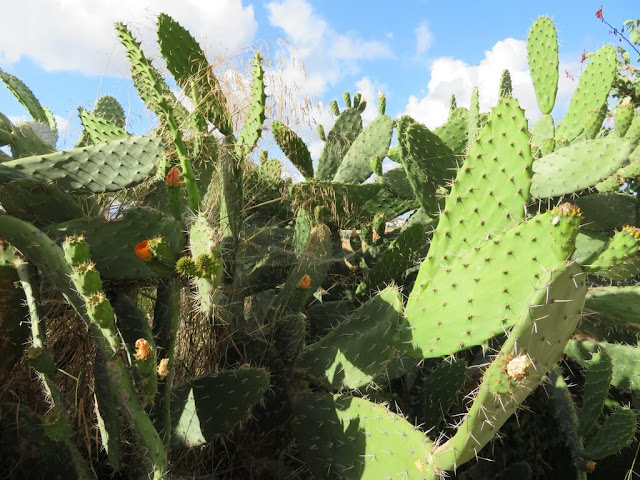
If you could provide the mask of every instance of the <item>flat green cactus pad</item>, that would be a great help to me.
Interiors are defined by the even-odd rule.
[[[296,366],[303,369],[337,389],[344,387],[355,389],[366,385],[383,372],[386,365],[397,351],[394,339],[401,320],[402,302],[400,293],[396,288],[388,287],[351,314],[347,320],[343,322],[320,341],[306,347],[301,353]]]
[[[235,426],[249,416],[253,407],[262,399],[269,386],[270,375],[266,370],[258,368],[246,368],[242,369],[222,371],[193,380],[175,390],[171,405],[172,413],[172,443],[177,446],[188,447],[197,447],[227,433]]]
[[[315,173],[315,180],[328,181],[332,179],[336,173],[344,157],[351,145],[362,131],[362,120],[360,111],[355,108],[348,108],[341,113],[327,136],[327,140],[320,155]]]
[[[564,195],[582,190],[591,187],[612,174],[622,166],[628,158],[632,147],[631,143],[613,136],[606,137],[575,143],[544,156],[533,163],[533,183],[531,187],[531,194],[538,198],[546,198]]]
[[[352,398],[340,395],[314,394],[299,395],[294,404],[295,417],[292,427],[301,452],[315,477],[319,479],[372,480],[388,479],[399,480],[433,480],[437,478],[430,464],[432,443],[425,435],[400,416],[379,405],[360,398]]]
[[[92,193],[110,192],[137,185],[152,175],[156,167],[162,160],[164,153],[159,136],[144,136],[142,137],[130,137],[115,141],[76,149],[29,157],[4,162],[3,166],[45,182],[50,182],[65,190]]]
[[[540,288],[544,287],[548,272],[563,268],[567,259],[572,252],[579,221],[578,217],[571,214],[565,216],[550,210],[490,240],[463,256],[456,256],[450,264],[437,270],[427,288],[418,295],[413,290],[405,314],[411,327],[413,355],[426,358],[438,357],[480,344],[495,336],[506,332],[528,309]]]

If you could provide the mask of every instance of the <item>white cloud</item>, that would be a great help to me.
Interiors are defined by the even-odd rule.
[[[206,51],[214,54],[226,51],[236,51],[250,43],[257,29],[253,6],[244,6],[242,0],[218,0],[205,2],[198,0],[186,0],[182,2],[167,0],[111,0],[107,3],[82,0],[30,0],[6,3],[3,7],[3,14],[0,18],[0,65],[9,65],[27,56],[46,70],[66,70],[92,74],[127,75],[128,66],[124,51],[120,46],[113,26],[116,21],[122,21],[132,27],[138,27],[137,37],[150,52],[154,52],[155,38],[155,19],[158,13],[165,12],[186,27],[201,44]]]
[[[416,55],[419,56],[424,54],[430,47],[432,43],[433,37],[432,33],[428,28],[426,22],[422,22],[415,28],[416,42]]]
[[[365,40],[351,33],[345,34],[335,31],[321,16],[317,14],[306,0],[284,0],[267,3],[270,24],[283,29],[289,44],[285,47],[287,56],[295,60],[290,62],[283,72],[290,85],[294,85],[307,95],[312,96],[322,95],[328,87],[337,83],[344,75],[357,73],[359,68],[358,61],[393,57],[392,52],[386,43],[375,40]]]
[[[504,69],[509,69],[511,76],[514,96],[525,111],[528,119],[536,121],[540,116],[535,94],[529,73],[526,55],[526,42],[508,38],[496,43],[491,50],[485,52],[485,56],[478,65],[470,65],[460,60],[449,58],[438,58],[431,63],[431,77],[427,86],[427,94],[422,97],[411,95],[405,108],[405,113],[433,128],[445,122],[448,116],[450,95],[453,93],[456,97],[458,106],[469,107],[472,88],[478,85],[481,111],[487,111],[498,102],[500,77]],[[561,62],[559,85],[555,112],[565,111],[571,96],[577,85],[577,80],[572,80],[564,74],[565,70],[572,72],[579,71],[579,64],[572,64]]]

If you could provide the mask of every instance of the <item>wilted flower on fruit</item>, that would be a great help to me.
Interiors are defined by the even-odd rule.
[[[143,338],[139,338],[135,343],[136,351],[133,356],[138,360],[144,360],[152,356],[150,345],[147,340]]]
[[[165,359],[161,359],[157,367],[157,372],[158,376],[161,380],[167,377],[169,373],[169,359],[167,358],[163,358]]]
[[[140,242],[134,247],[134,251],[137,257],[146,262],[150,261],[153,257],[153,254],[150,248],[150,243],[148,239],[147,239]]]
[[[165,182],[166,186],[171,187],[177,187],[180,185],[181,177],[180,172],[178,168],[174,166],[170,169],[165,178]]]

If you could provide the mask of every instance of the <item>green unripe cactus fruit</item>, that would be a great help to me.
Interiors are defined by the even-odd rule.
[[[343,100],[347,108],[351,108],[352,106],[351,101],[351,97],[349,92],[347,91],[343,93]]]
[[[625,226],[621,231],[617,232],[605,246],[601,250],[591,257],[586,260],[584,267],[586,271],[593,272],[607,272],[611,275],[622,274],[627,264],[631,263],[638,252],[640,248],[640,228],[635,227]]]
[[[361,102],[362,98],[362,94],[359,92],[355,94],[353,98],[353,108],[356,109],[358,108]]]
[[[63,247],[65,254],[65,258],[70,265],[74,267],[89,261],[89,247],[83,235],[74,235],[68,237],[64,240]]]
[[[383,175],[383,168],[382,166],[384,157],[380,155],[376,155],[372,157],[370,161],[370,165],[371,169],[376,175],[381,176]]]
[[[338,116],[340,115],[340,110],[337,101],[333,100],[330,103],[330,109],[333,114],[333,115]]]
[[[84,296],[88,296],[102,290],[102,284],[100,276],[93,262],[85,262],[74,265],[73,270],[72,279],[80,294]]]
[[[176,271],[181,277],[188,278],[196,277],[198,273],[198,269],[193,259],[188,256],[184,256],[179,259],[176,263]]]
[[[87,313],[94,322],[102,328],[107,329],[112,329],[115,325],[115,316],[111,305],[105,296],[104,292],[100,291],[89,295],[86,299]]]
[[[380,91],[379,93],[378,91],[378,110],[380,115],[385,115],[386,109],[386,98],[384,94]]]

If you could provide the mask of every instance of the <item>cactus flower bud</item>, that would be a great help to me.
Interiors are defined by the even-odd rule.
[[[165,182],[166,186],[171,187],[180,187],[181,177],[180,170],[175,166],[170,169],[165,178]]]
[[[150,248],[149,241],[150,240],[146,239],[137,244],[134,248],[134,252],[138,258],[146,262],[150,261],[153,257],[153,254]]]

